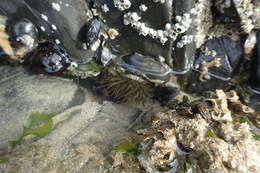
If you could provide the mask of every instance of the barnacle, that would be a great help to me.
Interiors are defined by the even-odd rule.
[[[212,172],[220,171],[225,172],[244,171],[259,172],[260,168],[258,163],[259,155],[254,154],[260,151],[260,143],[256,140],[258,136],[250,131],[247,118],[241,117],[249,113],[251,109],[247,107],[246,112],[239,112],[237,107],[246,107],[239,100],[235,92],[231,91],[226,93],[221,90],[217,90],[207,98],[192,102],[190,104],[189,112],[195,116],[188,116],[181,114],[175,110],[164,112],[159,112],[154,115],[150,124],[147,128],[138,130],[137,133],[143,137],[143,141],[141,145],[146,146],[138,157],[139,162],[145,169],[149,173],[165,171],[172,171],[181,169],[184,162],[191,166],[188,167],[197,173],[198,170],[205,172],[209,170]],[[190,155],[183,160],[183,155]],[[207,113],[208,119],[204,117]]]
[[[221,66],[220,59],[218,58],[214,58],[213,60],[209,62],[203,61],[201,65],[202,65],[201,70],[202,71],[200,76],[199,77],[200,80],[203,81],[207,80],[209,77],[208,72],[209,68],[214,67],[219,67]]]

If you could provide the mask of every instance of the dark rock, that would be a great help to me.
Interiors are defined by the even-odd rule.
[[[251,74],[250,78],[249,83],[253,90],[255,90],[256,93],[260,94],[260,31],[258,31],[257,38],[257,45],[255,49],[255,54],[253,55],[253,59],[251,69]]]
[[[213,19],[215,24],[223,24],[229,27],[236,27],[234,28],[240,27],[240,18],[236,10],[236,8],[232,1],[230,7],[226,8],[224,8],[222,7],[223,3],[220,3],[218,0],[218,4],[216,1],[213,1],[213,6],[212,4],[211,10],[213,15]]]
[[[171,65],[175,74],[183,74],[187,73],[190,69],[192,65],[195,56],[196,50],[196,46],[194,41],[189,44],[186,45],[181,48],[177,48],[177,44],[180,40],[183,35],[194,35],[196,31],[195,32],[195,27],[191,26],[184,34],[181,34],[173,44],[174,49],[172,52],[172,61]],[[183,16],[183,14],[188,13],[190,13],[191,9],[194,8],[195,4],[195,1],[193,0],[185,1],[187,0],[177,0],[179,1],[174,1],[173,6],[173,15],[176,16]],[[175,22],[174,20],[173,18],[173,22]]]
[[[94,2],[99,5],[97,6],[102,6],[103,4],[107,4],[109,8],[109,12],[105,13],[102,13],[103,18],[106,20],[106,24],[108,27],[117,29],[120,35],[114,40],[111,40],[109,43],[112,47],[122,54],[128,54],[133,52],[137,52],[142,54],[149,55],[155,57],[159,55],[164,56],[168,64],[168,59],[171,59],[171,53],[170,55],[171,49],[169,41],[164,45],[161,44],[159,40],[154,39],[149,36],[144,36],[140,35],[135,29],[128,25],[124,25],[123,21],[125,13],[130,12],[136,12],[140,14],[142,18],[141,21],[146,23],[150,27],[156,29],[160,29],[164,30],[166,23],[170,23],[171,19],[171,6],[168,6],[168,3],[173,0],[167,0],[164,4],[159,3],[155,3],[152,1],[142,1],[132,0],[131,2],[132,4],[130,8],[124,11],[120,11],[114,7],[113,1],[103,0],[98,0]],[[139,7],[142,3],[147,6],[148,10],[144,12],[140,11]]]
[[[85,0],[70,1],[66,7],[65,3],[60,4],[60,0],[42,1],[40,2],[32,0],[1,0],[0,5],[0,14],[7,16],[8,20],[14,22],[19,21],[22,19],[26,19],[33,23],[34,26],[38,29],[40,38],[42,40],[46,40],[54,42],[58,39],[61,45],[75,60],[80,61],[86,61],[86,59],[90,59],[93,55],[93,51],[85,51],[78,47],[80,40],[78,40],[78,36],[79,32],[84,25],[92,18],[92,14],[87,7]],[[53,4],[59,4],[60,9],[53,8]],[[47,20],[42,19],[42,15],[47,16]]]
[[[175,97],[179,92],[178,88],[177,88],[170,86],[159,86],[155,88],[154,97],[154,99],[158,100],[162,105],[163,105]]]
[[[234,70],[238,67],[239,63],[243,57],[243,50],[242,43],[239,41],[235,41],[231,40],[231,38],[227,36],[223,36],[219,38],[214,38],[210,40],[207,41],[198,52],[198,56],[196,58],[193,66],[193,70],[200,71],[201,63],[204,61],[209,62],[213,60],[215,58],[220,58],[221,67],[211,67],[209,70],[209,75],[211,75],[217,78],[224,80],[228,80],[232,77]],[[211,52],[213,51],[217,52],[215,56],[209,55],[208,56],[206,52]]]

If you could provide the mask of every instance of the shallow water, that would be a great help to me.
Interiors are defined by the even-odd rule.
[[[137,108],[132,108],[107,101],[103,101],[92,93],[89,89],[83,88],[71,80],[47,76],[30,74],[22,67],[17,67],[1,66],[0,95],[0,124],[1,122],[0,131],[0,153],[9,159],[7,164],[0,164],[0,172],[15,172],[18,168],[20,173],[37,172],[73,172],[77,173],[82,172],[104,172],[109,170],[113,172],[110,153],[115,147],[118,141],[125,137],[133,135],[133,131],[127,129],[140,112]],[[29,122],[31,112],[57,112],[58,114],[53,118],[54,124],[53,130],[46,136],[36,141],[31,139],[26,140],[20,145],[11,150],[8,149],[9,142],[18,139],[22,132],[23,126]]]

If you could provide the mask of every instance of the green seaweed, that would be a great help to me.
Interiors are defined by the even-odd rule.
[[[92,61],[88,64],[87,65],[87,66],[89,70],[89,71],[98,72],[102,72],[102,69],[96,62]]]
[[[191,167],[193,166],[186,161],[181,162],[178,166],[177,171],[177,173],[187,173],[189,169],[193,168]]]
[[[8,162],[8,159],[4,158],[5,157],[0,157],[0,164],[4,164]]]
[[[235,117],[233,120],[233,122],[237,123],[235,122],[242,123],[249,123],[250,122],[248,118],[246,117]]]
[[[255,133],[254,138],[259,141],[260,141],[260,135],[256,135]]]
[[[57,114],[55,113],[51,113],[49,114],[36,112],[34,113],[32,113],[31,120],[31,122],[29,126],[28,127],[24,127],[24,130],[22,135],[23,137],[29,135],[34,135],[38,137],[42,137],[46,135],[52,130],[53,126],[53,122],[52,118]]]
[[[208,137],[212,137],[213,138],[217,136],[213,130],[209,129],[206,133],[207,138]]]
[[[14,141],[11,141],[11,146],[14,147],[21,144],[25,136],[32,135],[34,135],[34,138],[40,138],[45,136],[50,133],[53,127],[53,122],[52,118],[57,114],[55,113],[51,113],[49,114],[37,112],[34,112],[33,114],[32,112],[30,124],[28,126],[24,127],[23,132],[21,136],[18,140]]]
[[[178,111],[184,110],[186,108],[190,106],[190,101],[188,96],[184,95],[182,99],[182,101],[178,101],[177,99],[173,99],[167,102],[164,106],[166,106],[172,109],[176,109]]]
[[[139,150],[140,143],[139,143],[135,141],[126,140],[122,140],[121,143],[120,141],[116,148],[116,151],[120,153],[126,154],[131,157],[134,158],[136,158],[140,153],[140,148]]]
[[[253,136],[256,140],[260,141],[260,135],[257,135],[255,132],[251,131],[253,135]]]

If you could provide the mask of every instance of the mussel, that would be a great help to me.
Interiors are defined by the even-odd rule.
[[[162,62],[157,61],[153,58],[149,56],[145,56],[137,53],[133,53],[135,54],[132,54],[121,57],[117,63],[119,66],[132,73],[138,75],[147,79],[151,81],[162,83],[168,81],[171,75],[171,70],[169,66]]]
[[[54,75],[55,74],[61,73],[67,69],[70,65],[71,64],[71,60],[68,54],[58,45],[54,43],[50,42],[42,42],[44,43],[40,43],[37,49],[32,57],[33,64],[36,68],[37,71],[42,73]]]
[[[85,48],[88,49],[90,49],[91,45],[95,43],[94,42],[98,40],[99,32],[100,34],[101,25],[100,21],[96,19],[91,19],[82,29],[81,34],[82,32],[81,37],[81,39],[83,43]]]

